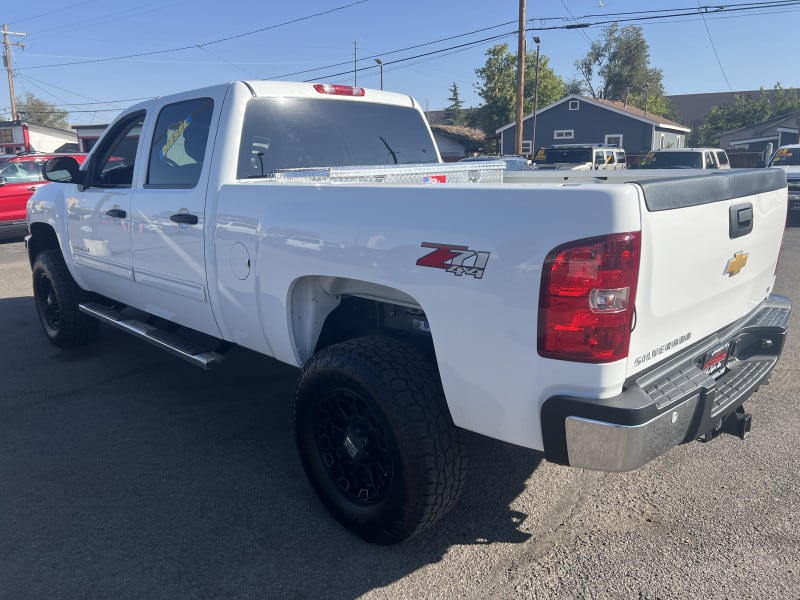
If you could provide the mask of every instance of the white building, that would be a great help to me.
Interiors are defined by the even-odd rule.
[[[0,154],[13,154],[29,152],[54,152],[58,151],[71,152],[77,151],[77,136],[74,132],[18,120],[16,121],[0,121]]]

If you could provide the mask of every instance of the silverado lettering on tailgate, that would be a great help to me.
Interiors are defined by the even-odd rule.
[[[691,332],[687,332],[686,334],[677,337],[673,340],[660,345],[654,348],[650,351],[635,358],[634,362],[634,366],[640,366],[651,360],[660,356],[664,353],[674,348],[687,342],[691,339]]]

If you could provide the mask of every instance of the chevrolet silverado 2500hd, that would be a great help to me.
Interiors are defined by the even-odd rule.
[[[46,174],[56,184],[45,186],[29,201],[27,246],[32,267],[34,301],[46,336],[64,349],[90,342],[103,321],[206,368],[218,362],[236,344],[301,368],[293,409],[294,433],[302,465],[321,502],[346,527],[371,542],[395,543],[434,523],[453,505],[463,484],[466,466],[461,431],[466,429],[543,452],[548,460],[577,467],[613,471],[634,469],[681,443],[733,428],[743,436],[751,424],[742,403],[767,378],[782,350],[791,303],[772,294],[787,205],[784,172],[768,169],[675,177],[619,175],[534,183],[503,183],[502,163],[443,165],[418,102],[401,94],[334,85],[252,81],[227,84],[150,100],[126,110],[110,125],[82,166],[66,158],[49,162]]]

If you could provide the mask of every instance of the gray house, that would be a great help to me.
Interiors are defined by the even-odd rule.
[[[762,152],[766,150],[775,151],[779,146],[798,143],[800,139],[800,112],[795,112],[777,117],[755,125],[730,131],[720,134],[720,147],[735,150],[747,150],[753,152]]]
[[[672,147],[685,147],[686,137],[691,130],[685,126],[622,103],[575,95],[571,95],[536,111],[535,144],[537,148],[551,146],[555,144],[580,144],[595,143],[612,145],[624,148],[629,155],[645,154],[651,150]],[[500,137],[501,154],[513,154],[515,149],[516,123],[512,123],[495,131]],[[534,114],[525,117],[523,121],[523,154],[533,155],[533,130]]]
[[[483,150],[485,142],[485,135],[482,131],[468,127],[442,124],[430,124],[431,129],[442,159],[446,162],[457,161],[478,152]]]

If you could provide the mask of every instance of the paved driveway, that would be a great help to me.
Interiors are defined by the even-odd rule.
[[[206,373],[111,329],[104,329],[97,343],[70,353],[49,346],[40,329],[30,296],[30,272],[21,243],[0,244],[0,361],[3,377],[0,386],[0,598],[576,598],[799,598],[800,592],[800,454],[798,412],[800,321],[800,229],[789,229],[785,243],[777,290],[795,298],[791,338],[772,381],[747,404],[754,417],[754,431],[744,443],[728,435],[708,444],[695,443],[678,448],[634,473],[608,474],[565,468],[543,462],[538,454],[470,434],[471,470],[466,492],[458,507],[434,530],[392,549],[367,545],[334,524],[312,494],[296,457],[289,425],[289,408],[297,370],[238,349],[220,369]]]

